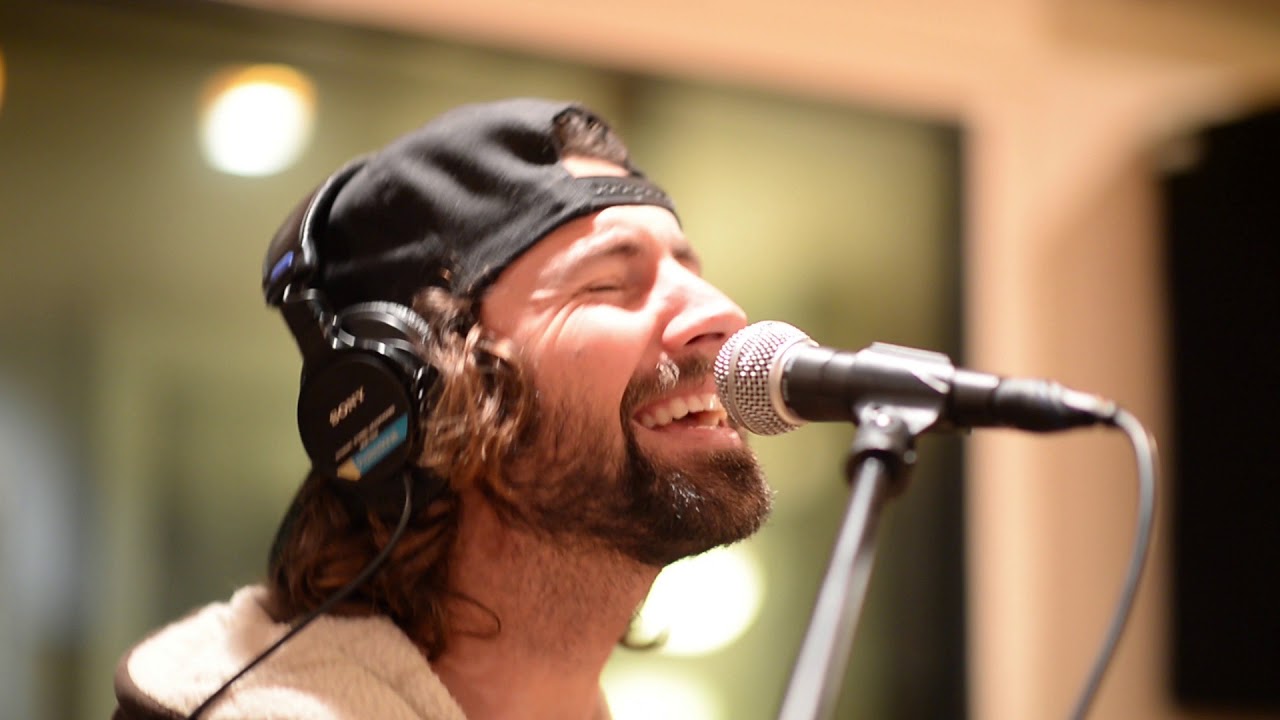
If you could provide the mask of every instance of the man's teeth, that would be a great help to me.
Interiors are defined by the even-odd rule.
[[[673,398],[646,410],[637,420],[645,427],[651,429],[664,426],[695,413],[702,413],[696,419],[698,425],[714,427],[722,424],[727,417],[715,392]]]

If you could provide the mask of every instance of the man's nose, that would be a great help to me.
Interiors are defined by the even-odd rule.
[[[719,347],[733,333],[746,326],[747,317],[743,309],[720,290],[698,274],[673,261],[668,268],[664,301],[668,316],[662,337],[664,350],[676,354],[696,346],[707,345],[710,352],[718,351]]]

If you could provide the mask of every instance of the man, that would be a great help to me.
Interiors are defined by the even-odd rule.
[[[267,581],[165,628],[126,654],[117,671],[118,718],[207,717],[501,719],[595,720],[609,715],[599,687],[600,671],[661,567],[675,560],[747,537],[766,519],[772,496],[752,455],[719,406],[709,368],[723,342],[746,323],[741,309],[705,280],[666,195],[632,167],[625,148],[604,122],[579,105],[524,99],[458,108],[337,175],[285,223],[268,254],[267,299],[282,308],[305,356],[300,426],[314,465],[278,534]],[[407,410],[410,457],[379,479],[385,446],[398,449],[389,410],[352,441],[328,436],[382,391],[348,384],[329,368],[357,351],[407,367],[409,398],[422,398],[421,416]],[[308,386],[337,375],[319,418],[320,440],[308,439]],[[357,337],[371,325],[394,337],[373,342]],[[308,622],[277,649],[271,645]]]

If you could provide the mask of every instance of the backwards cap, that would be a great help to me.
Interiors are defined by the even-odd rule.
[[[675,211],[669,197],[627,161],[622,164],[629,174],[623,177],[573,177],[561,163],[562,150],[556,136],[556,121],[567,113],[577,113],[607,128],[593,112],[577,104],[535,99],[518,99],[458,107],[364,159],[337,192],[327,218],[320,219],[312,283],[323,289],[336,309],[365,301],[388,301],[410,306],[413,296],[425,286],[443,286],[458,296],[477,300],[505,267],[558,226],[574,218],[616,205],[656,205]],[[305,204],[277,234],[266,259],[267,283],[273,282],[273,268],[295,243]]]

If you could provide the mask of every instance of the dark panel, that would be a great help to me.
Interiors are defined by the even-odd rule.
[[[1173,684],[1178,700],[1192,706],[1280,711],[1280,424],[1275,417],[1280,397],[1280,112],[1273,111],[1227,126],[1211,129],[1199,139],[1200,160],[1190,171],[1170,178],[1166,184],[1169,274],[1172,303],[1175,433],[1171,456],[1174,462]]]

